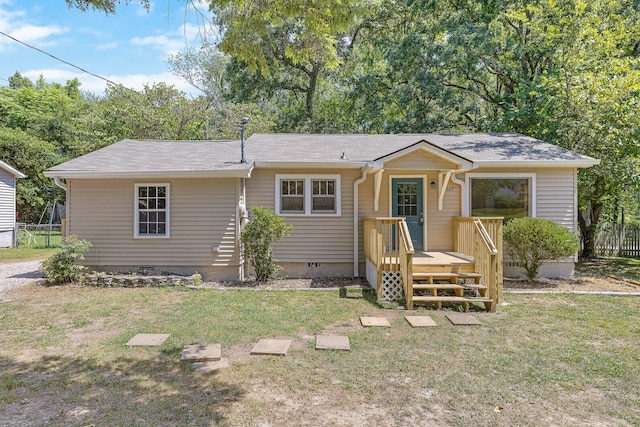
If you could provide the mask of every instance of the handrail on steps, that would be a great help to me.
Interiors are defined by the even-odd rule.
[[[364,223],[365,256],[367,264],[367,281],[377,289],[377,300],[385,299],[383,292],[383,280],[385,280],[385,273],[395,272],[400,274],[400,278],[407,303],[409,304],[413,293],[412,286],[412,260],[414,249],[405,218],[386,217],[382,218],[365,218]]]

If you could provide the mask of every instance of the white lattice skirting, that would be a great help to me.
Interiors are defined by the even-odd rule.
[[[400,271],[384,271],[382,278],[382,300],[387,301],[396,301],[404,298],[404,294],[402,278]]]

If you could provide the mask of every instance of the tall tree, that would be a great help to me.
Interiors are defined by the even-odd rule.
[[[291,0],[283,3],[276,0],[261,1],[249,0],[211,0],[210,8],[223,32],[220,49],[233,57],[231,78],[234,82],[236,99],[246,101],[250,94],[253,99],[262,96],[285,93],[292,95],[289,99],[294,101],[298,95],[303,98],[303,118],[313,125],[317,87],[325,72],[339,66],[338,44],[349,31],[356,20],[361,6],[357,0],[322,0],[311,2],[300,0]]]

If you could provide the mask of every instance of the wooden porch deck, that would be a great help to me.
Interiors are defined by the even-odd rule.
[[[454,218],[455,228],[454,251],[415,251],[411,243],[404,218],[373,218],[365,220],[365,249],[367,257],[367,280],[378,290],[378,300],[404,299],[408,309],[412,309],[414,303],[434,305],[439,309],[443,303],[461,304],[466,312],[471,302],[483,305],[487,311],[495,311],[496,304],[502,301],[502,219]],[[483,222],[487,221],[487,228]]]

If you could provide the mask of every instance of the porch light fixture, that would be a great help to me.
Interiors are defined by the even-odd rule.
[[[431,187],[431,189],[435,189],[436,187],[436,183],[435,181],[431,181],[430,185]]]
[[[241,134],[241,159],[240,163],[243,164],[247,163],[244,153],[245,143],[244,133],[246,125],[248,125],[249,121],[249,118],[245,117],[240,120]]]
[[[348,161],[348,158],[344,152],[343,152],[341,156],[340,155],[340,160],[346,161],[347,159]]]

